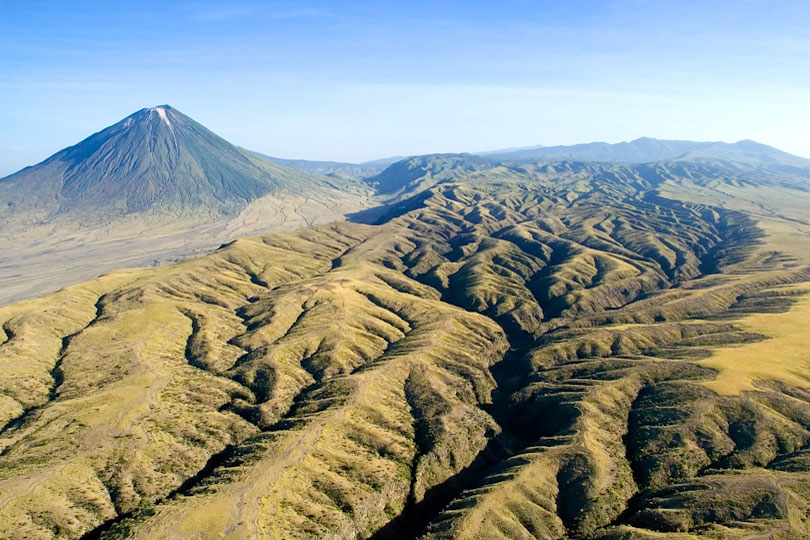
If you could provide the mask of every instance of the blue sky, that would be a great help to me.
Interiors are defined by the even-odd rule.
[[[810,158],[810,8],[805,2],[755,1],[547,1],[271,2],[144,1],[136,2],[0,0],[0,176],[34,163],[141,108],[167,102],[238,145],[276,156],[357,161],[392,155],[453,151],[472,151],[526,145],[629,140],[640,136],[729,141],[751,138]]]

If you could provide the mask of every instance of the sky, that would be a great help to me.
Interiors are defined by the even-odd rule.
[[[510,147],[630,140],[643,136],[672,139],[735,141],[748,138],[810,158],[810,8],[805,1],[668,1],[664,0],[540,1],[521,0],[297,2],[221,1],[82,1],[0,0],[0,176],[33,164],[144,107],[169,104],[235,144],[273,156],[355,162],[396,155],[487,150]]]

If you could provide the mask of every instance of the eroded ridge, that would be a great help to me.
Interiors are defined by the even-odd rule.
[[[738,210],[673,197],[672,170],[566,163],[469,170],[430,182],[431,189],[389,207],[375,225],[340,224],[240,240],[210,255],[169,268],[119,272],[45,298],[0,309],[0,390],[5,427],[0,438],[0,536],[11,538],[653,538],[662,535],[687,538],[801,537],[807,530],[810,411],[808,374],[800,356],[770,358],[764,371],[755,357],[768,345],[796,349],[797,329],[786,321],[804,314],[809,273],[804,248],[788,251],[777,226]]]

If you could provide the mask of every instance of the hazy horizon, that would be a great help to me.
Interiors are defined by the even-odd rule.
[[[151,1],[110,6],[81,2],[45,8],[29,2],[4,2],[0,6],[0,100],[0,177],[35,163],[142,108],[167,103],[239,146],[276,157],[358,162],[391,156],[603,141],[613,143],[642,137],[733,142],[749,138],[800,156],[810,157],[806,126],[810,124],[810,61],[809,12],[800,2],[681,2],[674,4],[640,1],[550,3],[546,2],[412,2],[401,6],[378,2],[236,3],[224,7],[212,2],[183,2],[169,7]]]

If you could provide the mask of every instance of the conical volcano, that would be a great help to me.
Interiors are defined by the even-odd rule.
[[[7,211],[22,211],[38,209],[50,216],[76,211],[89,216],[112,213],[125,214],[156,208],[171,211],[186,211],[202,209],[223,214],[235,213],[251,201],[283,185],[290,175],[301,177],[300,173],[259,159],[238,148],[172,107],[165,105],[140,110],[121,121],[54,155],[38,165],[23,170],[0,181],[0,192],[8,203]]]
[[[343,177],[328,177],[277,164],[234,145],[167,104],[141,110],[36,164],[0,180],[0,302],[32,296],[117,268],[169,262],[205,251],[244,234],[301,227],[318,222],[342,220],[345,214],[365,207],[370,189],[361,181]]]

